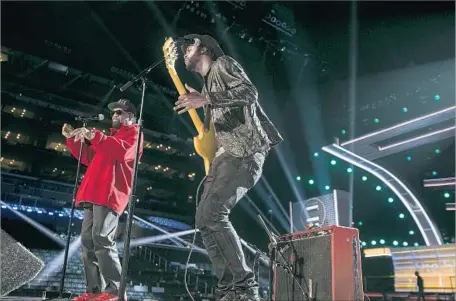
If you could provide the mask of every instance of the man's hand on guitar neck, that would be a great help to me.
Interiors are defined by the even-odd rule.
[[[185,84],[186,89],[190,92],[189,93],[179,96],[179,97],[175,104],[174,110],[179,114],[185,113],[186,112],[191,109],[196,109],[202,107],[207,104],[209,104],[209,99],[205,96],[200,93],[193,88]]]

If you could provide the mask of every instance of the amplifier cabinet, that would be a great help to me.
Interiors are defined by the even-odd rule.
[[[280,264],[274,266],[274,286],[273,291],[274,301],[306,301],[306,297],[288,272],[282,267],[285,263],[289,265],[299,284],[312,300],[321,301],[335,300],[339,301],[364,300],[364,296],[362,282],[361,261],[358,230],[354,228],[350,228],[335,226],[329,226],[280,236],[275,260]]]

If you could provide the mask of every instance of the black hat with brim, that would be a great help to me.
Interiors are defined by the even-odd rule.
[[[207,48],[212,51],[214,55],[214,59],[216,59],[219,57],[224,55],[224,53],[217,41],[209,35],[190,34],[185,36],[184,37],[185,40],[190,40],[194,43],[195,39],[199,39],[201,42],[200,46],[202,46]],[[186,43],[182,44],[181,49],[185,55],[186,49],[188,46],[192,45],[192,43]]]
[[[112,102],[108,104],[108,109],[112,111],[119,108],[123,110],[131,113],[136,114],[136,109],[134,105],[127,99],[120,99],[116,102]]]

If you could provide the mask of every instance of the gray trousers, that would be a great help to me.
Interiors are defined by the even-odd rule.
[[[218,290],[222,292],[233,289],[258,289],[258,285],[255,281],[254,273],[246,264],[244,255],[239,238],[229,219],[230,212],[247,191],[255,185],[261,175],[266,152],[261,152],[245,158],[236,158],[225,152],[213,160],[209,174],[205,180],[203,192],[196,213],[196,225],[199,229],[206,249],[213,265],[218,282]]]
[[[84,206],[84,218],[82,223],[81,236],[83,262],[86,279],[86,292],[96,293],[106,291],[112,293],[117,294],[120,283],[121,273],[121,267],[116,246],[115,237],[119,219],[118,214],[110,208],[93,204],[93,206]]]

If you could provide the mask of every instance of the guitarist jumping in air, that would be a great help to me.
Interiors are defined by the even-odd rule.
[[[204,107],[205,113],[204,125],[206,130],[213,124],[217,149],[204,184],[204,189],[196,213],[196,227],[200,229],[205,246],[215,270],[218,281],[218,300],[223,301],[234,300],[259,301],[258,284],[251,269],[247,266],[239,238],[229,219],[230,211],[249,189],[253,187],[261,176],[263,163],[271,147],[276,145],[283,140],[280,134],[263,111],[258,101],[258,92],[238,62],[231,57],[224,54],[217,42],[211,36],[192,34],[184,37],[186,42],[181,46],[187,70],[198,73],[203,77],[205,84],[201,93],[186,84],[187,93],[180,96],[175,104],[175,111],[181,114],[189,110]]]

